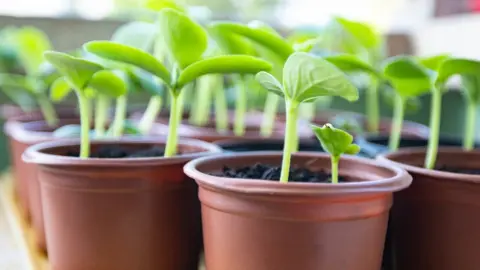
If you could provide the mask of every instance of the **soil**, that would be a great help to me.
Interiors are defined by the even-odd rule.
[[[141,149],[134,149],[134,150],[126,148],[120,146],[116,146],[110,145],[111,146],[106,146],[100,147],[96,152],[92,153],[90,157],[95,158],[134,158],[157,157],[164,157],[164,148],[162,147],[154,146],[149,148]],[[75,157],[79,157],[79,150],[74,152],[68,152],[67,156]]]
[[[480,169],[465,169],[453,168],[445,166],[440,166],[442,167],[439,167],[435,170],[440,170],[440,171],[456,173],[465,174],[476,175],[480,175]]]
[[[279,181],[281,172],[281,167],[257,163],[257,164],[250,166],[238,168],[231,168],[224,165],[223,171],[218,176],[232,178],[253,179],[257,179],[273,181]],[[306,183],[330,183],[331,174],[324,171],[316,171],[314,172],[308,169],[304,168],[290,168],[289,182]],[[346,178],[339,176],[339,182],[347,182]]]

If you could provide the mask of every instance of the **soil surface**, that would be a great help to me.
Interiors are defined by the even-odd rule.
[[[133,158],[156,157],[164,157],[164,148],[162,147],[154,146],[149,148],[141,149],[134,149],[134,150],[114,145],[105,146],[101,147],[96,151],[92,153],[90,157],[95,158]],[[66,156],[76,157],[80,156],[77,150],[76,152],[68,152]]]
[[[251,166],[236,168],[232,168],[224,166],[222,173],[216,176],[226,177],[231,178],[254,179],[268,180],[273,181],[279,181],[281,172],[281,167],[258,163]],[[331,174],[324,171],[316,171],[314,172],[308,169],[304,168],[290,168],[289,182],[316,183],[331,183]],[[347,182],[347,180],[343,177],[339,176],[339,182]]]
[[[480,169],[465,169],[453,168],[445,166],[440,166],[442,167],[438,167],[436,170],[447,172],[457,173],[464,174],[476,175],[480,175]]]

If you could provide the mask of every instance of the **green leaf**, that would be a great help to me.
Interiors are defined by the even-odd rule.
[[[417,113],[420,109],[422,105],[421,100],[417,97],[407,97],[404,103],[404,110],[405,114],[413,114]],[[397,95],[395,90],[389,87],[385,88],[382,92],[381,90],[381,95],[385,103],[386,104],[392,108],[394,107],[396,95]]]
[[[371,26],[365,23],[357,22],[338,17],[334,20],[343,27],[343,29],[347,32],[353,37],[364,47],[368,49],[379,47],[381,45],[382,39],[381,35]]]
[[[462,84],[464,88],[464,92],[467,97],[471,102],[475,102],[476,104],[480,104],[480,75],[466,74],[462,74],[464,75],[461,75]]]
[[[155,28],[154,24],[149,23],[145,22],[140,22],[130,22],[121,26],[116,30],[111,39],[114,42],[120,43],[126,45],[145,51],[147,51],[151,48],[156,36],[157,32]]]
[[[391,57],[387,62],[384,69],[384,75],[390,82],[398,94],[405,98],[418,96],[431,90],[431,80],[427,69],[425,69],[415,58],[408,56]]]
[[[168,85],[171,83],[171,75],[164,65],[154,57],[148,53],[134,47],[108,41],[93,41],[85,44],[84,47],[87,51],[103,58],[129,64],[144,70],[160,78]]]
[[[149,73],[146,72],[140,69],[130,70],[130,77],[133,82],[139,90],[143,90],[153,95],[158,95],[162,96],[164,92],[165,88],[163,84],[157,82],[158,79]]]
[[[441,54],[433,56],[430,57],[420,58],[420,63],[427,68],[434,71],[438,71],[443,62],[449,58],[449,55],[447,54]]]
[[[330,124],[326,124],[321,127],[312,125],[312,129],[316,136],[320,142],[324,150],[325,150],[333,156],[338,157],[345,153],[346,154],[356,154],[360,149],[359,145],[352,144],[353,140],[353,136],[346,132],[340,129],[335,128]]]
[[[82,91],[86,87],[88,82],[96,72],[101,70],[104,68],[102,66],[93,62],[89,61],[79,58],[71,56],[67,54],[53,51],[49,51],[44,53],[45,59],[53,65],[58,71],[61,75],[65,76],[68,81],[76,88],[76,90]]]
[[[353,102],[358,99],[358,90],[349,80],[345,74],[332,64],[324,59],[313,56],[306,53],[296,52],[289,57],[285,64],[283,72],[283,84],[285,92],[285,96],[293,100],[300,102],[304,102],[311,101],[322,96],[338,96]]]
[[[284,91],[282,86],[278,80],[271,74],[267,72],[262,71],[262,72],[257,73],[256,77],[255,77],[258,82],[266,89],[269,91],[282,97],[284,97]]]
[[[227,55],[225,56],[218,56],[205,59],[197,62],[191,65],[181,72],[176,85],[179,89],[201,76],[207,74],[219,73],[222,74],[234,73],[245,74],[255,74],[261,71],[269,70],[272,68],[271,64],[259,58],[243,55]]]
[[[54,131],[52,135],[56,138],[79,138],[81,134],[81,125],[71,124],[70,125],[66,125],[59,128]]]
[[[64,100],[72,90],[72,88],[68,82],[64,77],[59,77],[58,79],[53,82],[50,88],[50,99],[54,102],[60,102]]]
[[[35,75],[39,73],[41,65],[44,61],[43,53],[46,51],[51,49],[51,44],[46,34],[40,30],[36,28],[32,27],[25,27],[16,31],[15,36],[17,47],[18,45],[18,50],[21,61],[28,75]]]
[[[102,70],[95,73],[92,77],[88,84],[88,87],[94,89],[100,93],[112,97],[118,97],[126,94],[127,90],[127,86],[124,80],[118,75],[114,72],[109,70]]]
[[[218,45],[224,53],[229,54],[235,54],[254,55],[255,51],[254,46],[243,37],[224,30],[220,27],[214,25],[209,28],[209,30]]]
[[[28,91],[30,94],[34,94],[34,87],[31,80],[27,77],[22,75],[10,74],[0,74],[0,87],[4,88],[2,87],[16,88]]]
[[[455,58],[451,58],[443,61],[438,68],[438,74],[436,84],[443,84],[447,82],[449,78],[455,75],[470,75],[475,76],[480,74],[480,61],[473,60],[469,59]]]
[[[183,69],[195,62],[200,60],[207,47],[208,40],[206,31],[202,27],[187,16],[173,9],[165,8],[159,12],[158,24],[160,29],[160,35],[171,58],[173,60]]]
[[[328,56],[324,59],[337,66],[341,70],[347,73],[352,72],[362,72],[370,74],[382,79],[382,74],[379,72],[372,66],[358,57],[354,55],[344,54],[340,54],[338,55]]]
[[[217,22],[212,24],[212,27],[216,27],[223,31],[235,33],[245,37],[263,46],[268,48],[274,52],[279,56],[285,61],[294,51],[293,47],[284,39],[279,35],[268,30],[262,27],[257,27],[245,25],[239,23],[223,22]]]

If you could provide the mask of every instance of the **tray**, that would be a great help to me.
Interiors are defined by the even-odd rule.
[[[45,253],[42,252],[35,247],[35,235],[32,229],[22,217],[15,195],[12,175],[7,173],[0,177],[0,200],[5,209],[4,210],[7,220],[10,224],[11,229],[14,235],[14,238],[20,249],[22,258],[25,263],[25,269],[30,270],[50,270],[48,259]],[[206,270],[203,261],[203,255],[202,260],[199,270]],[[15,270],[21,270],[20,268]]]

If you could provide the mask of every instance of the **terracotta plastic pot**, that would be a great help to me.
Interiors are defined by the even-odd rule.
[[[185,163],[195,158],[221,151],[217,146],[200,141],[188,140],[180,140],[179,151],[184,154],[170,158],[159,157],[144,158],[101,159],[95,158],[83,159],[65,156],[70,151],[79,151],[79,141],[62,141],[37,144],[27,149],[23,157],[28,162],[38,165],[49,257],[52,270],[104,270],[108,269],[123,270],[141,269],[146,270],[168,269],[189,270],[197,269],[202,245],[200,207],[197,195],[198,189],[194,181],[186,176],[182,170]],[[144,149],[157,145],[163,147],[165,142],[160,139],[135,138],[126,138],[119,141],[92,141],[92,153],[102,146],[115,145],[133,149]]]
[[[222,148],[224,152],[241,152],[264,151],[283,151],[284,143],[284,139],[264,138],[260,139],[238,138],[237,139],[221,140],[212,142]],[[299,142],[299,151],[306,151],[325,152],[318,141],[316,142],[312,140],[304,140]]]
[[[393,270],[478,270],[480,265],[480,257],[478,251],[480,247],[480,175],[454,173],[435,170],[428,170],[423,168],[426,149],[422,148],[406,148],[377,158],[381,160],[388,160],[406,169],[413,176],[413,182],[410,188],[395,194],[395,204],[392,209],[391,226],[391,250],[395,263]],[[459,148],[443,147],[438,149],[437,166],[442,167],[447,166],[454,169],[469,169],[478,170],[480,162],[480,151],[464,152]]]
[[[186,174],[195,179],[200,186],[199,197],[202,204],[202,214],[206,264],[207,270],[264,270],[268,269],[283,270],[316,270],[320,269],[343,270],[380,270],[389,211],[392,203],[392,193],[405,188],[411,183],[411,178],[404,170],[394,166],[356,157],[343,157],[340,163],[340,174],[358,182],[335,184],[280,183],[273,181],[251,180],[226,178],[213,176],[221,171],[223,166],[235,167],[252,165],[258,163],[280,165],[282,157],[282,152],[257,152],[253,153],[238,153],[198,159],[188,163],[184,169]],[[306,167],[312,170],[330,170],[330,160],[328,155],[321,153],[301,152],[292,156],[292,166]]]

